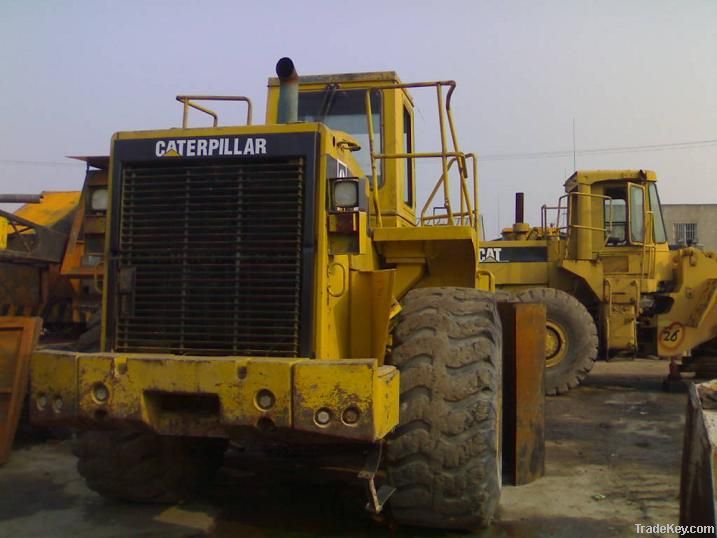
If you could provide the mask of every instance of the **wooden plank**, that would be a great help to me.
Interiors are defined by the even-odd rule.
[[[546,314],[544,305],[529,303],[498,303],[503,329],[503,466],[505,482],[515,485],[527,484],[543,476],[545,468],[544,411],[544,381]]]
[[[32,351],[36,345],[39,337],[42,325],[42,319],[35,317],[0,317],[0,387],[4,388],[0,392],[0,466],[8,461],[29,382],[29,361]]]

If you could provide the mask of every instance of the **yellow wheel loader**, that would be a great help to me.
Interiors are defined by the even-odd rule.
[[[240,96],[181,95],[182,128],[115,133],[110,157],[87,160],[92,170],[107,170],[102,313],[98,352],[38,349],[31,355],[31,417],[39,424],[64,424],[84,431],[76,450],[79,470],[89,487],[107,498],[168,503],[186,498],[216,472],[229,441],[244,448],[281,445],[288,454],[334,457],[330,466],[353,469],[366,484],[370,510],[378,514],[387,502],[398,522],[436,527],[469,528],[488,524],[495,512],[501,490],[501,432],[502,350],[518,354],[539,350],[539,369],[534,377],[515,372],[511,399],[542,390],[542,345],[527,347],[513,337],[505,340],[493,290],[494,277],[478,263],[480,228],[475,156],[459,149],[450,103],[456,83],[449,81],[403,84],[393,72],[298,77],[291,60],[283,57],[268,85],[266,123],[253,126],[251,100]],[[439,116],[441,148],[433,153],[415,151],[411,89],[433,91]],[[432,194],[422,208],[417,207],[415,169],[419,158],[437,162]],[[223,126],[206,103],[228,100],[246,109],[246,121]],[[512,443],[543,437],[539,422],[513,421]],[[516,314],[506,326],[514,334],[543,311],[537,306],[533,315]],[[197,115],[209,121],[209,126],[189,126]],[[525,411],[543,409],[536,398]]]
[[[523,221],[523,196],[519,192],[516,198],[516,223],[504,230],[501,239],[482,243],[479,250],[480,262],[494,275],[497,288],[511,292],[513,299],[544,302],[547,310],[546,343],[546,394],[560,394],[576,386],[585,378],[599,354],[655,355],[673,360],[682,359],[682,369],[694,368],[698,352],[717,336],[717,260],[715,254],[692,247],[670,249],[662,216],[655,172],[646,170],[597,170],[576,172],[565,182],[565,193],[556,206],[542,206],[541,226],[533,227]]]

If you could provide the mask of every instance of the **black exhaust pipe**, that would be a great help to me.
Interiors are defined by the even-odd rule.
[[[279,79],[280,84],[280,88],[278,110],[278,123],[292,123],[298,121],[298,76],[293,61],[287,57],[283,57],[276,63],[276,73]]]
[[[515,223],[524,223],[524,193],[519,192],[515,194]]]
[[[42,194],[0,194],[0,203],[41,203],[43,196]]]

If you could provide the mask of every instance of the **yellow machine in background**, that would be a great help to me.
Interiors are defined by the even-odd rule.
[[[450,104],[455,85],[452,81],[403,84],[393,72],[297,77],[292,61],[285,57],[277,65],[278,78],[269,80],[266,125],[251,125],[251,103],[244,97],[178,96],[185,112],[182,128],[118,133],[112,139],[104,258],[101,345],[100,352],[36,351],[31,360],[31,414],[37,423],[66,424],[86,430],[77,450],[80,471],[90,487],[106,497],[153,502],[181,500],[218,469],[228,439],[245,446],[249,440],[306,452],[343,454],[351,446],[361,455],[360,477],[367,481],[370,510],[379,513],[390,496],[393,516],[403,523],[465,529],[489,523],[500,493],[501,325],[491,288],[494,278],[478,264],[479,227],[475,156],[459,149]],[[411,89],[426,88],[436,93],[442,148],[432,153],[415,152]],[[419,212],[415,202],[415,161],[426,158],[437,162],[434,193]],[[216,100],[238,101],[248,105],[246,125],[219,126],[217,115],[199,102]],[[192,109],[213,117],[212,127],[189,127]],[[533,386],[540,393],[543,378],[536,375]]]
[[[64,332],[81,331],[100,307],[102,262],[104,251],[105,216],[107,179],[107,158],[76,157],[88,163],[88,169],[82,190],[57,192],[47,191],[37,195],[0,195],[0,203],[23,203],[21,207],[11,213],[0,209],[0,316],[37,316],[42,318],[47,332],[54,332],[53,338],[62,340]]]
[[[652,355],[673,359],[682,357],[717,336],[717,261],[714,254],[690,247],[671,250],[668,244],[660,206],[655,172],[640,170],[577,171],[565,183],[566,193],[555,207],[543,206],[541,227],[533,227],[523,222],[522,195],[517,198],[516,223],[504,232],[501,240],[482,243],[480,251],[481,262],[495,275],[497,287],[514,293],[522,300],[541,301],[546,304],[548,315],[546,350],[546,390],[548,394],[562,393],[580,383],[592,367],[600,348],[605,356],[616,353]],[[682,367],[689,367],[693,359],[684,359]]]
[[[39,195],[0,194],[0,203],[25,204],[14,212],[0,210],[0,465],[7,460],[20,418],[28,384],[28,357],[36,345],[71,346],[76,349],[92,348],[99,333],[99,322],[101,262],[104,249],[104,209],[101,205],[102,191],[106,194],[106,172],[88,172],[83,191],[45,192]]]

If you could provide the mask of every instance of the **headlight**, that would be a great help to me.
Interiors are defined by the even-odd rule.
[[[91,193],[90,206],[92,210],[99,211],[104,211],[107,209],[108,193],[107,188],[100,188],[92,191]]]
[[[359,207],[359,183],[354,180],[338,180],[333,182],[333,198],[335,207],[343,209]]]

